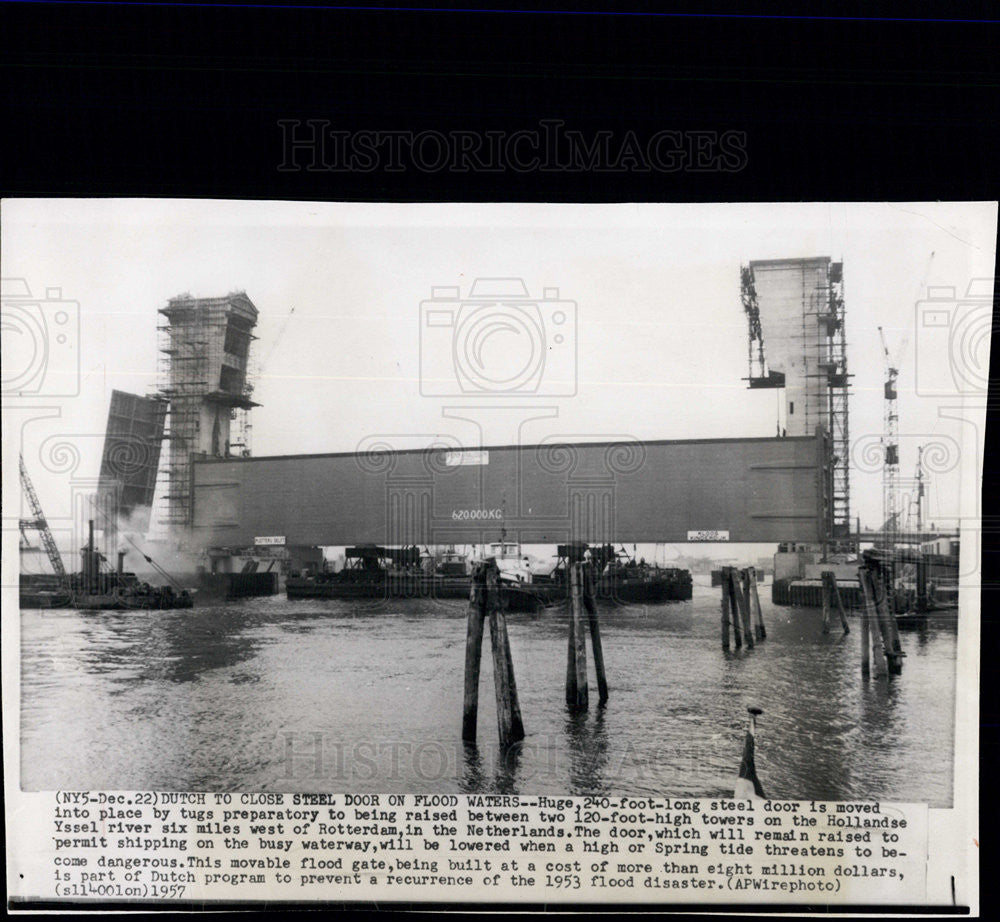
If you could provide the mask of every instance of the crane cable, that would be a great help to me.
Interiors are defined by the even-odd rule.
[[[169,581],[178,591],[186,591],[183,586],[141,549],[137,543],[126,533],[122,532],[124,538],[143,558],[148,563],[163,577]],[[110,516],[102,509],[98,508],[98,512],[106,521],[110,521]]]

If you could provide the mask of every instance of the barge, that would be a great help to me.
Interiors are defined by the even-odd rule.
[[[535,612],[568,599],[567,565],[578,560],[591,560],[595,573],[595,595],[601,600],[626,604],[689,600],[692,596],[692,582],[689,570],[651,566],[607,545],[593,547],[580,543],[558,546],[556,567],[548,574],[533,573],[518,544],[502,538],[490,544],[482,559],[496,562],[509,611]],[[449,547],[438,566],[429,568],[417,547],[387,548],[371,544],[346,548],[344,570],[290,573],[285,584],[288,599],[321,598],[349,600],[376,599],[468,599],[472,588],[471,559]]]

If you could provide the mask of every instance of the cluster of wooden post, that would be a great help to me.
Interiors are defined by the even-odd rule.
[[[609,698],[595,597],[595,578],[592,564],[588,562],[577,562],[569,565],[570,606],[569,639],[566,682],[566,705],[573,710],[587,710],[589,703],[589,698],[586,641],[583,625],[584,611],[587,617],[593,650],[600,703],[604,704]]]
[[[484,623],[489,619],[493,661],[500,745],[505,747],[524,739],[525,734],[519,704],[506,624],[504,594],[495,560],[478,565],[473,574],[468,613],[463,712],[463,740],[474,744],[477,735],[478,697]],[[586,710],[589,704],[586,641],[583,622],[585,614],[588,622],[594,656],[600,703],[604,704],[609,698],[595,596],[595,574],[589,561],[570,564],[568,571],[570,598],[569,646],[566,685],[566,702],[571,710]]]
[[[832,571],[823,571],[821,575],[822,583],[822,602],[823,624],[822,630],[824,634],[829,633],[831,616],[831,609],[834,603],[836,604],[839,614],[844,634],[848,634],[850,631],[844,607],[841,598],[835,575]]]
[[[721,568],[721,611],[722,645],[724,650],[730,650],[730,624],[736,649],[740,649],[745,641],[747,648],[754,648],[755,639],[759,641],[767,638],[759,598],[755,568],[739,569],[731,566]]]
[[[876,566],[859,567],[858,575],[865,601],[865,608],[862,618],[862,674],[866,677],[873,673],[876,677],[901,674],[902,669],[902,659],[905,655],[902,649],[897,625],[894,614],[890,607],[886,583],[883,573]]]
[[[504,747],[524,739],[524,729],[520,709],[506,624],[504,599],[499,580],[499,570],[494,560],[478,565],[473,574],[468,613],[462,736],[464,741],[475,743],[477,732],[478,698],[482,642],[485,622],[489,618],[500,745]]]

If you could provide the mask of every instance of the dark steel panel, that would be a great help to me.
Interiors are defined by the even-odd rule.
[[[153,501],[164,428],[165,408],[163,401],[113,389],[112,393],[99,478],[99,491],[103,494],[114,494],[117,498],[118,509],[126,516],[132,515],[138,508],[147,512]]]
[[[487,448],[487,464],[453,463],[457,456],[444,450],[197,461],[194,465],[194,539],[203,546],[245,546],[257,536],[284,536],[289,544],[313,545],[475,543],[497,539],[503,522],[510,536],[526,543],[560,543],[568,540],[646,542],[684,542],[690,531],[724,531],[732,542],[818,541],[825,518],[819,468],[827,455],[819,439],[803,438],[640,442]],[[475,452],[458,456],[474,460]]]

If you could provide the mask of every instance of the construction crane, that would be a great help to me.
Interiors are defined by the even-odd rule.
[[[883,353],[884,371],[884,397],[883,430],[881,442],[883,453],[883,491],[884,539],[886,547],[891,550],[895,547],[899,513],[898,502],[899,454],[897,399],[898,395],[897,382],[899,373],[898,364],[893,358],[888,348],[883,329],[880,325],[878,329]]]
[[[267,366],[284,336],[291,318],[295,311],[294,305],[285,317],[276,335],[268,352],[261,362],[257,369],[257,376],[262,375]]]
[[[921,534],[923,526],[923,502],[925,495],[925,490],[923,460],[923,455],[925,446],[919,446],[917,462],[915,473],[916,491],[915,501],[916,511],[916,526],[915,531],[918,536]]]
[[[902,511],[899,507],[899,481],[898,390],[899,363],[889,351],[883,329],[880,325],[878,329],[882,349],[885,375],[884,382],[884,403],[882,444],[883,452],[883,504],[884,520],[883,531],[886,545],[891,551],[896,545]],[[936,252],[931,251],[924,265],[922,277],[917,287],[915,300],[919,298],[926,286]],[[906,343],[905,337],[896,350],[900,354]]]
[[[741,266],[741,300],[748,322],[748,380],[752,382],[765,377],[766,362],[765,358],[763,337],[754,279],[753,272],[750,266]]]
[[[66,583],[66,573],[64,565],[30,478],[23,459],[23,454],[19,454],[19,468],[22,485],[29,500],[33,518],[29,520],[20,520],[20,527],[23,535],[27,529],[35,529],[39,532],[42,544],[48,557],[51,566],[55,574],[62,583]]]

